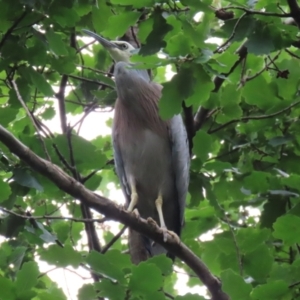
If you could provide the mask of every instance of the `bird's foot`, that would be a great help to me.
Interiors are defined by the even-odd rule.
[[[132,212],[134,216],[138,219],[140,218],[140,213],[139,215],[138,209],[135,208]]]
[[[147,218],[147,222],[152,228],[156,228],[158,225],[155,221],[155,220],[150,217]]]
[[[179,237],[175,232],[171,231],[168,230],[167,232],[176,242],[177,243],[179,244],[181,241]]]

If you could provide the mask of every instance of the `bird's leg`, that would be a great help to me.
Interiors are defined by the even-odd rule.
[[[163,199],[161,193],[159,193],[158,197],[155,202],[156,208],[158,213],[160,224],[161,230],[162,228],[164,238],[164,242],[168,241],[167,240],[168,231],[166,226],[165,223],[163,215],[162,207],[163,203]]]
[[[131,200],[129,205],[127,209],[127,211],[132,212],[135,207],[138,201],[138,195],[136,189],[135,183],[131,183]]]

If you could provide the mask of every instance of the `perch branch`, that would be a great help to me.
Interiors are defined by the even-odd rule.
[[[62,171],[62,169],[50,162],[43,159],[38,156],[16,138],[2,126],[0,126],[0,141],[8,147],[12,153],[16,155],[33,169],[53,182],[56,186],[76,199],[78,199],[83,203],[108,218],[122,223],[140,233],[147,236],[156,242],[164,246],[166,250],[172,253],[187,264],[197,275],[203,283],[208,289],[212,296],[212,300],[229,300],[229,297],[221,290],[221,282],[212,274],[204,263],[186,246],[182,242],[178,243],[177,239],[170,235],[168,237],[167,242],[164,242],[163,233],[156,223],[150,220],[146,220],[136,217],[136,215],[128,212],[107,198],[100,196],[87,189],[80,183]]]

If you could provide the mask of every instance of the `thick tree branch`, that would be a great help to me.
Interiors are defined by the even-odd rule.
[[[10,149],[10,151],[16,155],[33,169],[46,177],[62,190],[105,216],[110,219],[121,222],[125,225],[130,227],[136,231],[147,236],[156,242],[163,245],[166,249],[183,261],[194,271],[208,289],[212,296],[212,300],[229,300],[229,298],[221,289],[221,282],[214,276],[211,273],[204,263],[187,247],[182,243],[178,243],[177,239],[169,234],[167,242],[163,242],[163,235],[161,229],[155,223],[137,217],[133,214],[128,212],[121,208],[113,202],[106,198],[95,194],[91,191],[87,189],[80,183],[65,173],[57,166],[39,157],[17,139],[9,132],[4,127],[0,126],[0,141]]]
[[[287,3],[289,7],[290,11],[290,15],[295,21],[299,28],[300,26],[300,8],[298,4],[297,0],[287,0]]]
[[[65,102],[65,89],[67,84],[68,78],[68,76],[66,75],[62,75],[60,86],[58,93],[56,95],[57,100],[58,98],[58,103],[60,119],[62,132],[65,133],[67,132],[67,122],[66,117]]]

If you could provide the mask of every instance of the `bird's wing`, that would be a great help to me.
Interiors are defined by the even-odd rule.
[[[113,134],[113,140],[112,138],[114,153],[114,162],[116,170],[117,175],[118,175],[122,190],[124,195],[125,195],[127,204],[129,205],[130,201],[130,197],[131,193],[130,191],[130,187],[127,180],[124,168],[124,165],[120,149],[118,144],[115,138],[114,131]]]
[[[188,190],[189,178],[190,158],[188,140],[186,129],[182,119],[181,115],[176,115],[169,121],[169,125],[168,127],[172,150],[172,163],[174,171],[178,196],[179,205],[180,213],[180,220],[182,226],[184,222],[184,213],[186,201],[186,197]],[[159,84],[153,82],[152,84],[158,89],[162,90],[163,86]]]
[[[178,196],[179,206],[180,210],[180,214],[181,226],[184,222],[184,212],[189,181],[189,175],[190,157],[189,153],[188,140],[186,131],[181,115],[175,115],[169,122],[169,132],[172,150],[172,163],[175,175],[176,185]]]

